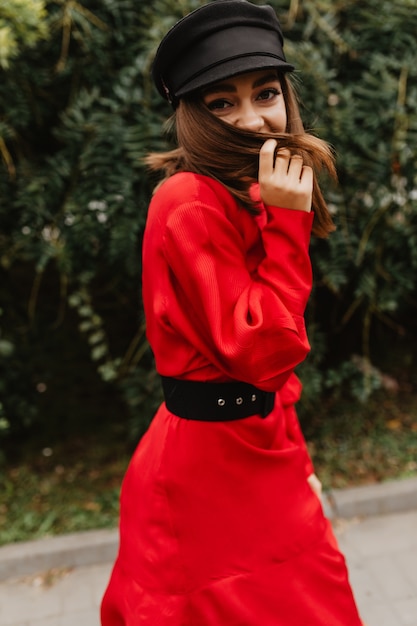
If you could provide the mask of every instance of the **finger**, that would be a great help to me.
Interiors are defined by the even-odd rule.
[[[259,179],[262,176],[268,176],[272,174],[274,167],[274,156],[277,144],[276,140],[272,139],[268,139],[263,145],[260,150],[259,157]]]
[[[289,163],[288,168],[288,176],[296,182],[300,180],[302,175],[303,169],[303,158],[299,155],[293,155]]]
[[[305,186],[312,189],[313,187],[313,178],[314,180],[313,168],[309,166],[303,165],[301,170],[300,177],[300,182]]]
[[[300,178],[297,184],[298,186],[300,199],[304,198],[305,206],[304,210],[310,211],[312,207],[313,191],[314,178],[313,169],[308,166],[303,166]]]
[[[287,174],[291,158],[291,152],[286,148],[280,148],[276,153],[274,168],[277,173],[281,174]]]

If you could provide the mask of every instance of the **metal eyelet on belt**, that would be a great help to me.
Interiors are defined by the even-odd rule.
[[[252,394],[251,399],[252,402],[255,402],[257,397],[256,394]]]
[[[237,405],[241,405],[243,403],[243,399],[242,397],[238,397],[237,399],[236,397],[236,403]]]
[[[227,403],[226,402],[223,398],[219,398],[217,402],[219,406],[223,406]]]

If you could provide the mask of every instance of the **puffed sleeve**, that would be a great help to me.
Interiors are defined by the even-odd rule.
[[[262,389],[273,391],[280,389],[296,366],[304,359],[309,350],[304,321],[304,311],[311,288],[311,266],[308,251],[313,214],[275,207],[266,207],[267,222],[261,233],[265,256],[255,271],[248,271],[241,234],[220,206],[200,200],[178,206],[167,217],[163,237],[163,251],[169,266],[179,306],[171,312],[170,323],[175,328],[227,377],[251,383]]]

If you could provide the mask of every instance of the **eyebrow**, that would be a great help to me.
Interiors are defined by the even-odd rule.
[[[213,94],[222,92],[226,92],[231,93],[236,92],[236,88],[233,84],[225,82],[221,82],[208,87],[203,90],[203,95],[205,96]],[[252,85],[252,88],[260,87],[267,83],[276,81],[280,82],[278,76],[275,72],[272,72],[260,77],[255,80]]]

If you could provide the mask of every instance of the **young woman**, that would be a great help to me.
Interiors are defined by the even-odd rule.
[[[281,27],[272,9],[242,0],[215,0],[178,21],[161,42],[152,69],[157,89],[175,108],[178,149],[148,158],[152,168],[165,170],[165,178],[151,201],[143,246],[143,295],[148,335],[166,398],[134,455],[124,481],[121,498],[120,551],[102,605],[102,626],[361,626],[348,580],[346,567],[320,503],[320,489],[294,409],[302,388],[293,370],[310,351],[303,316],[312,281],[309,251],[310,233],[325,237],[334,227],[315,177],[322,165],[333,172],[332,154],[325,143],[305,133],[287,74],[294,68],[285,60]]]

